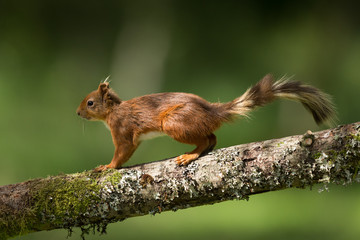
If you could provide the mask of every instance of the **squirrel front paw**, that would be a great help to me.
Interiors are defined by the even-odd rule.
[[[93,169],[94,172],[102,172],[108,169],[109,169],[108,165],[101,165]]]

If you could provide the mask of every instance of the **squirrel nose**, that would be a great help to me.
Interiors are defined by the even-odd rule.
[[[77,115],[81,116],[80,115],[80,111],[78,110],[76,111]]]

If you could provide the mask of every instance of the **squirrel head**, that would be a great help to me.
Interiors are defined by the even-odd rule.
[[[109,86],[109,82],[104,82],[99,84],[98,90],[93,91],[86,96],[80,104],[76,111],[79,116],[88,120],[105,120],[107,116],[112,110],[113,106],[120,104],[121,102],[120,98],[116,94]]]

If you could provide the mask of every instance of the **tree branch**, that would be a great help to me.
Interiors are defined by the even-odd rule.
[[[354,181],[359,181],[358,170],[360,163],[360,122],[314,133],[308,132],[302,135],[240,145],[216,150],[184,167],[176,166],[174,158],[100,173],[89,171],[74,174],[54,176],[43,179],[36,179],[21,183],[0,187],[0,240],[31,232],[61,228],[81,227],[85,232],[87,227],[96,227],[100,231],[104,231],[107,224],[131,217],[180,209],[219,202],[231,199],[247,199],[250,195],[260,193],[294,187],[304,187],[319,183],[326,183],[348,184]]]

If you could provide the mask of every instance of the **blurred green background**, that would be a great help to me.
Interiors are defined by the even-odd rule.
[[[360,87],[360,31],[359,6],[346,1],[336,4],[325,1],[168,1],[163,0],[143,1],[20,1],[0,0],[0,132],[0,184],[4,185],[61,173],[81,172],[109,162],[112,158],[113,148],[110,132],[100,122],[84,122],[74,112],[85,95],[96,88],[100,81],[111,75],[111,85],[122,99],[157,92],[178,91],[195,93],[211,101],[229,101],[240,95],[251,85],[270,72],[277,77],[287,75],[318,87],[333,96],[338,109],[340,125],[360,120],[358,100]],[[318,194],[317,190],[288,190],[252,196],[249,201],[232,201],[152,216],[137,217],[109,225],[107,233],[101,239],[286,239],[360,239],[360,185],[355,184],[349,187],[330,186],[330,192]],[[250,120],[240,119],[217,130],[218,148],[249,142],[300,134],[309,129],[316,131],[325,128],[317,126],[300,104],[287,101],[277,101],[253,113]],[[193,148],[165,137],[145,142],[138,149],[127,166],[175,156]],[[68,232],[64,230],[28,234],[20,239],[65,239]],[[76,228],[72,239],[79,239],[80,230]],[[98,235],[91,235],[86,239],[99,239]]]

